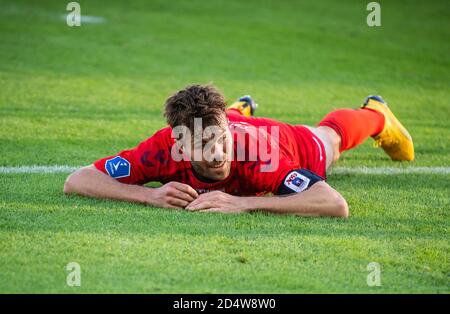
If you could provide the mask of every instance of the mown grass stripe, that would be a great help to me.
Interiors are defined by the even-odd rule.
[[[407,167],[403,168],[397,167],[337,167],[332,169],[327,173],[332,174],[356,174],[379,175],[388,175],[411,174],[441,174],[445,175],[450,174],[450,167]],[[43,166],[32,165],[30,166],[0,167],[0,174],[18,174],[23,173],[27,174],[40,173],[46,174],[59,173],[70,173],[82,166],[57,165]]]

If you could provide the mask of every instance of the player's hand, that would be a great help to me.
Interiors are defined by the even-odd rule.
[[[238,213],[245,212],[246,210],[240,197],[235,196],[219,191],[215,191],[207,193],[201,194],[198,198],[189,204],[185,209],[190,211],[211,212],[234,213]]]
[[[160,187],[153,189],[152,194],[151,192],[149,203],[154,206],[168,208],[175,208],[180,209],[184,208],[198,197],[198,193],[189,185],[177,182],[170,182]]]

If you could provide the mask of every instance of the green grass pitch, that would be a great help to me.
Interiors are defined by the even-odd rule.
[[[103,23],[82,23],[81,27],[67,27],[65,19],[67,1],[0,0],[0,167],[36,165],[85,165],[99,158],[133,146],[163,126],[162,105],[167,95],[188,84],[212,82],[221,88],[229,101],[243,94],[251,94],[260,104],[258,114],[293,123],[314,124],[330,110],[341,107],[357,107],[368,94],[381,94],[412,133],[416,148],[416,161],[408,164],[391,162],[382,150],[373,148],[370,141],[353,151],[344,154],[338,167],[450,167],[450,59],[450,22],[448,1],[381,1],[381,27],[367,27],[367,1],[197,1],[80,1],[82,15],[103,17]],[[33,292],[266,293],[353,292],[360,293],[414,292],[450,293],[449,237],[450,175],[424,173],[397,175],[331,174],[328,181],[348,200],[351,213],[349,220],[300,218],[259,213],[235,215],[189,213],[130,204],[62,195],[65,173],[0,173],[0,292]],[[66,264],[77,261],[81,268],[81,287],[66,286]],[[381,286],[370,287],[366,281],[370,261],[381,264]]]

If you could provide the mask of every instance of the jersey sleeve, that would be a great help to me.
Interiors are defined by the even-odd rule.
[[[255,192],[262,193],[267,193],[269,192],[276,195],[283,195],[302,192],[318,182],[324,180],[324,179],[310,170],[298,168],[288,161],[281,159],[277,168],[274,168],[273,171],[264,171],[264,163],[259,161],[251,162],[245,167],[244,174],[247,183]]]
[[[248,190],[253,191],[257,194],[263,193],[270,193],[277,194],[280,185],[285,177],[293,168],[288,162],[281,160],[277,166],[271,169],[267,167],[268,163],[260,160],[254,161],[244,162],[244,165],[242,165],[242,179],[247,187]]]
[[[302,192],[306,190],[316,183],[320,181],[324,181],[324,178],[323,178],[311,171],[306,169],[296,169],[288,172],[285,176],[281,183],[280,183],[278,188],[276,194],[283,195]]]
[[[140,143],[137,147],[122,151],[117,154],[97,160],[93,164],[97,169],[122,183],[133,184],[142,184],[153,181],[162,181],[164,178],[164,173],[170,157],[171,142],[170,131],[166,128],[155,133],[152,137]]]

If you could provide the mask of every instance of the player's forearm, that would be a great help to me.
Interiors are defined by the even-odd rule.
[[[104,198],[132,202],[147,203],[152,189],[136,185],[130,185],[121,183],[102,173],[93,167],[89,166],[78,170],[69,176],[66,181],[64,187],[64,191],[67,195],[73,193],[85,196],[99,198]]]
[[[286,214],[292,214],[304,216],[323,216],[344,217],[348,217],[348,206],[344,198],[336,191],[324,183],[317,183],[309,189],[301,193],[286,196],[264,197],[253,197],[245,198],[244,202],[247,211],[257,210],[261,210],[273,213]]]

